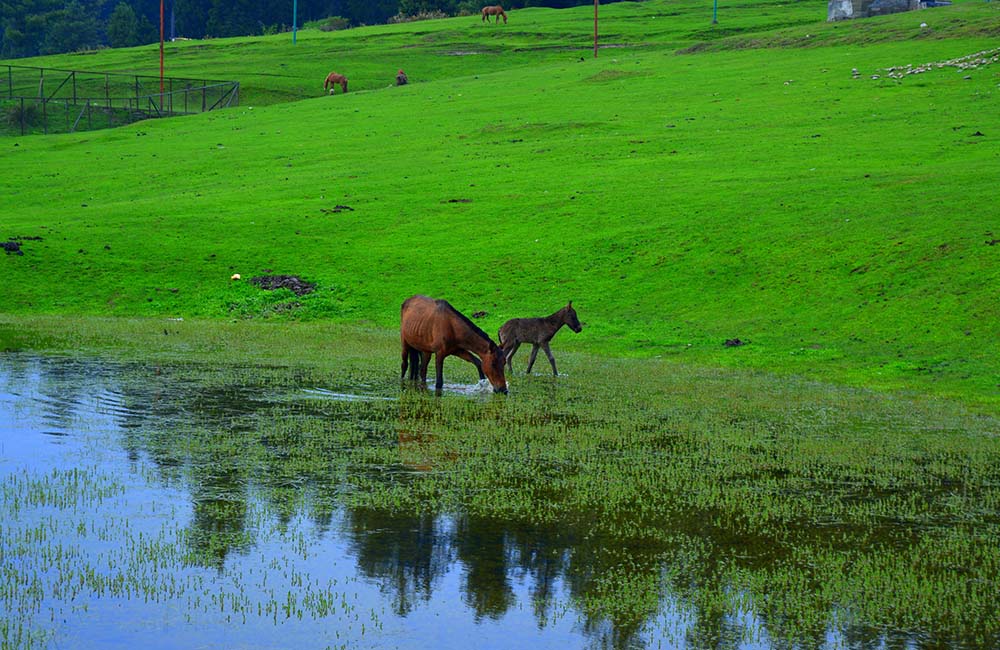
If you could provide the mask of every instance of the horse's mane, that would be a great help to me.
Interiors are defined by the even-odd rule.
[[[479,336],[485,339],[490,343],[495,345],[489,335],[475,324],[466,316],[460,312],[445,300],[438,300],[437,302],[445,307],[449,310],[466,324]]]

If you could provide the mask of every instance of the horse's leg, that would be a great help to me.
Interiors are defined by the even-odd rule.
[[[551,364],[554,375],[558,377],[558,373],[556,369],[556,363],[548,342],[542,343],[542,347],[546,354]]]
[[[435,391],[440,394],[443,389],[443,370],[444,354],[440,351],[435,353],[435,369],[436,373],[435,384]]]
[[[402,344],[402,349],[401,375],[401,379],[405,379],[407,373],[408,365],[410,357],[410,350],[406,344]]]
[[[410,380],[416,381],[418,377],[421,359],[420,353],[418,350],[411,348],[409,356],[410,358]]]
[[[512,358],[515,353],[518,349],[520,345],[520,342],[514,342],[512,347],[510,351],[506,353],[506,359],[509,370],[513,373]]]
[[[425,351],[420,353],[419,374],[421,382],[426,384],[427,374],[431,353]]]
[[[463,350],[455,353],[455,355],[473,364],[476,368],[479,374],[479,379],[482,380],[486,378],[482,368],[482,362],[472,354],[467,351]]]
[[[540,346],[536,343],[533,343],[532,350],[530,354],[528,366],[526,372],[529,374],[534,363]]]

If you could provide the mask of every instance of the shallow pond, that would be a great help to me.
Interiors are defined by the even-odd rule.
[[[711,474],[713,438],[702,442],[695,430],[737,427],[718,457],[776,436],[761,427],[787,425],[787,410],[747,423],[752,409],[725,409],[723,418],[688,394],[682,411],[653,408],[662,392],[597,408],[571,377],[522,379],[507,397],[495,397],[473,385],[452,384],[442,397],[402,386],[388,373],[348,372],[339,383],[302,369],[143,364],[10,354],[0,359],[0,482],[2,490],[0,633],[3,647],[426,648],[585,648],[984,647],[996,641],[996,570],[996,477],[973,468],[992,496],[969,505],[958,484],[917,522],[881,514],[902,496],[875,474],[865,486],[839,476],[774,485],[784,472],[777,454],[772,478],[758,468],[745,481],[726,479],[727,488],[698,487],[687,476]],[[961,593],[968,618],[944,623],[924,611],[952,594]],[[806,510],[825,481],[838,498],[808,526],[788,511]],[[885,606],[913,609],[879,617],[879,593],[901,577],[914,581]],[[796,494],[751,522],[759,494]],[[793,430],[831,435],[816,419],[838,420],[831,407]],[[893,406],[882,417],[896,427],[928,427],[926,417],[910,422]],[[924,545],[960,555],[954,568],[926,556]],[[976,451],[983,467],[996,460],[995,447]],[[689,431],[678,419],[683,413],[703,422]],[[974,533],[956,540],[952,531],[966,527]],[[674,481],[692,488],[682,496]],[[889,500],[861,498],[876,492]]]

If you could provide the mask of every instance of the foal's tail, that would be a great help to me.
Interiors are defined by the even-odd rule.
[[[511,322],[502,324],[498,331],[498,346],[506,350],[506,345],[512,337],[510,336],[513,328]]]

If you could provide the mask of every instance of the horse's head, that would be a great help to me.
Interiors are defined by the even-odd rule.
[[[575,333],[579,333],[582,329],[582,326],[575,311],[572,306],[571,300],[563,310],[563,322],[572,329]]]
[[[483,354],[481,358],[483,371],[493,388],[493,392],[506,394],[508,391],[504,373],[505,355],[503,349],[491,342],[488,351]]]

